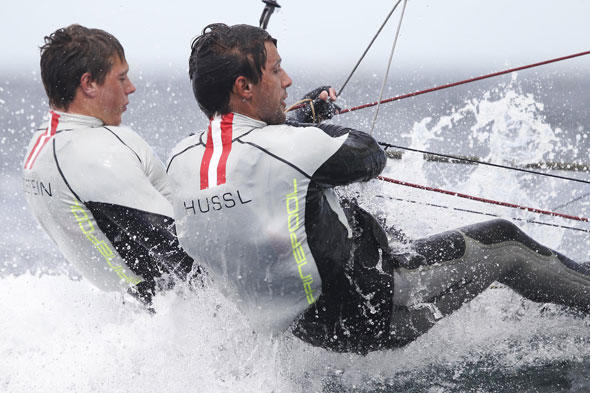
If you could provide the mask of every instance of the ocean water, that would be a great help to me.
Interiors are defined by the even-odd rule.
[[[148,315],[120,295],[100,292],[83,279],[63,258],[29,214],[22,195],[20,178],[22,159],[32,130],[42,122],[47,106],[38,73],[9,74],[0,81],[0,183],[4,219],[0,231],[0,391],[11,392],[413,392],[590,392],[590,318],[553,305],[531,303],[508,289],[497,284],[405,348],[362,355],[332,353],[303,343],[288,334],[272,338],[254,333],[240,312],[211,286],[195,290],[183,287],[155,298],[156,315]],[[478,157],[486,161],[510,165],[550,162],[589,164],[590,76],[585,69],[552,67],[542,71],[514,74],[382,106],[374,134],[378,140],[435,152]],[[511,219],[537,240],[579,261],[589,260],[590,227],[588,223],[550,217],[376,181],[338,191],[356,195],[368,210],[385,214],[388,220],[411,236],[419,237],[490,218],[491,214]],[[421,154],[406,152],[401,160],[390,160],[384,174],[395,179],[583,217],[590,217],[590,185],[483,166],[437,163],[424,160]],[[123,121],[142,134],[164,161],[177,140],[206,126],[206,121],[194,101],[185,73],[177,70],[132,74],[137,87]],[[434,75],[408,70],[387,88],[386,95],[393,96],[476,75],[458,71]],[[343,108],[375,101],[381,77],[368,73],[356,76],[341,98]],[[338,85],[326,72],[292,74],[295,84],[289,91],[291,102],[324,81]],[[333,122],[370,131],[373,112],[369,109],[336,117]],[[551,171],[555,174],[589,180],[588,172]]]

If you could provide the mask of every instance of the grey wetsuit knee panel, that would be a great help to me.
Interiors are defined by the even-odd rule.
[[[506,241],[516,241],[544,256],[551,256],[552,252],[549,248],[545,247],[538,243],[528,236],[515,225],[509,221],[502,219],[487,221],[488,222],[479,223],[464,227],[460,229],[465,235],[486,245],[497,244]]]
[[[395,254],[399,266],[408,269],[415,269],[421,266],[454,260],[460,258],[465,254],[466,248],[464,235],[485,245],[491,245],[509,241],[517,242],[541,255],[548,256],[554,255],[552,250],[538,243],[524,233],[515,225],[508,220],[498,219],[466,226],[454,231],[449,231],[414,241],[412,245],[413,253]]]

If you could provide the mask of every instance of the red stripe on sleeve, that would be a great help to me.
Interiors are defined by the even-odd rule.
[[[41,134],[37,139],[34,146],[29,155],[25,163],[25,169],[31,169],[27,166],[29,166],[29,163],[36,150],[38,145],[43,137],[47,134],[47,131],[49,131],[49,126],[45,133]],[[32,163],[31,166],[32,168]]]
[[[228,157],[232,147],[233,123],[233,112],[223,116],[221,122],[221,136],[223,149],[217,169],[217,185],[225,184],[226,180],[226,166]]]
[[[208,171],[210,162],[213,152],[212,128],[211,121],[209,124],[205,151],[201,162],[200,171],[200,189],[202,190],[208,188]]]
[[[29,155],[25,164],[25,169],[32,169],[35,162],[41,151],[48,141],[56,134],[56,130],[59,123],[60,115],[50,110],[51,117],[50,124],[45,133],[39,136],[34,146]],[[40,142],[41,144],[37,150],[37,148]]]

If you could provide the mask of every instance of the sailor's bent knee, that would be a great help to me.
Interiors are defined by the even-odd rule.
[[[463,227],[456,230],[445,232],[417,240],[412,245],[413,253],[394,254],[399,266],[408,269],[415,269],[420,266],[459,259],[465,256],[466,250],[466,237],[478,243],[488,246],[508,242],[516,242],[528,249],[540,255],[547,256],[555,255],[552,250],[538,243],[526,234],[510,221],[502,219],[496,219]]]
[[[464,235],[486,245],[491,245],[509,241],[518,242],[530,249],[541,255],[548,256],[554,255],[552,250],[538,243],[526,234],[510,221],[502,219],[496,219],[463,227],[459,229]]]
[[[456,230],[433,235],[423,239],[416,240],[412,245],[413,252],[408,254],[396,254],[394,257],[399,261],[399,266],[408,269],[415,269],[420,266],[429,265],[436,263],[458,259],[464,256],[466,248],[465,238],[463,234]]]

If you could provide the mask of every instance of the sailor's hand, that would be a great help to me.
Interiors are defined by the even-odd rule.
[[[323,89],[320,93],[317,98],[318,98],[324,101],[335,101],[337,97],[336,98],[336,93],[334,88],[329,86],[325,86],[318,89]]]
[[[319,123],[325,120],[331,119],[334,115],[340,112],[340,108],[334,102],[337,97],[334,89],[330,86],[321,86],[306,94],[302,99],[304,106],[296,110],[295,116],[298,121],[306,123]]]

